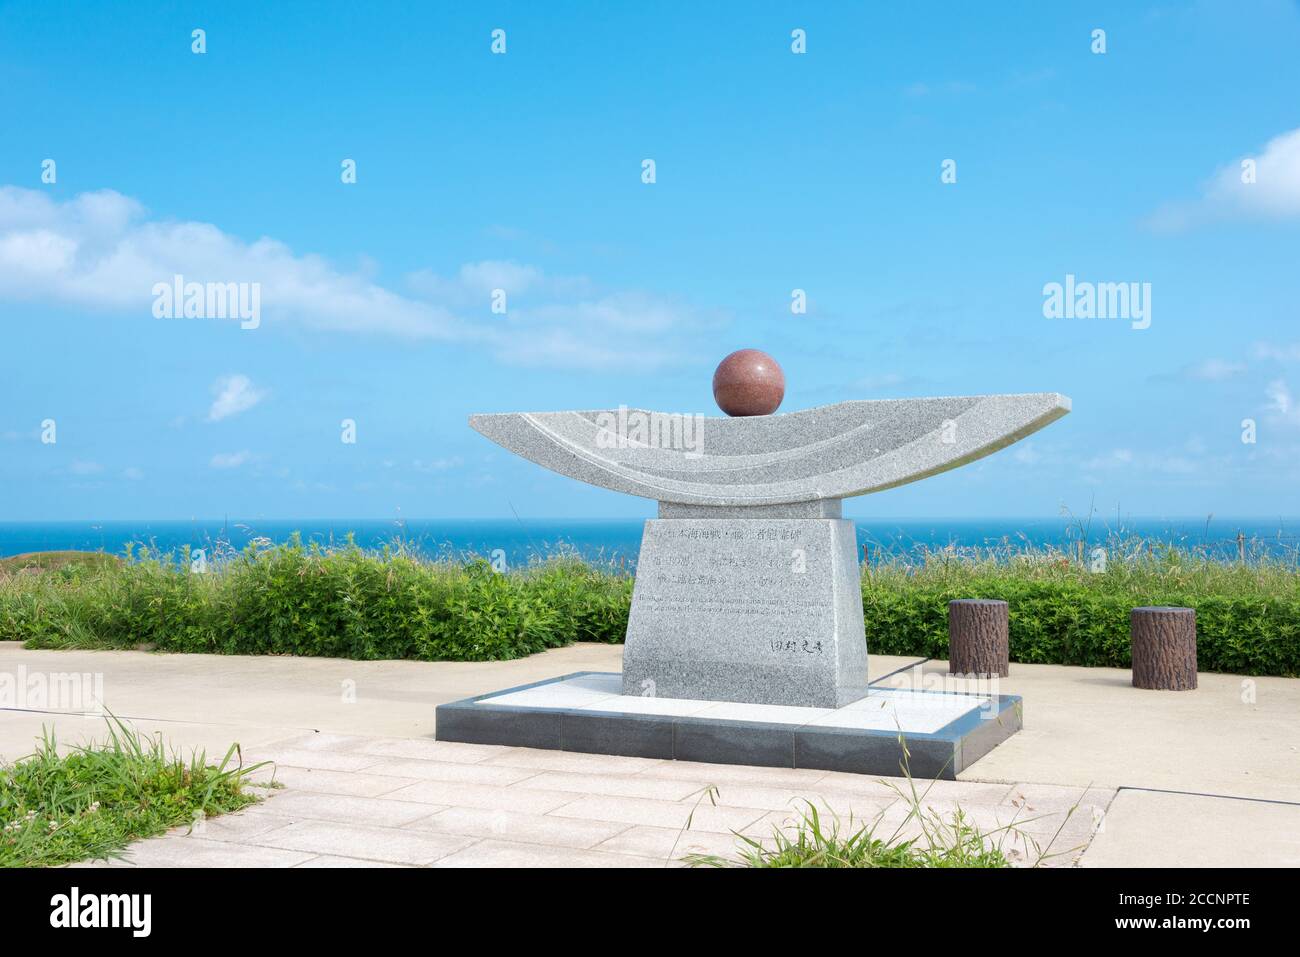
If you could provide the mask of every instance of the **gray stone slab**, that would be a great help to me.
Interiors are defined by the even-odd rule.
[[[687,717],[675,721],[674,759],[687,761],[771,767],[794,767],[794,728],[788,725],[716,720]]]
[[[558,714],[561,727],[580,727],[581,732],[557,737],[548,748],[706,763],[795,768],[899,776],[905,739],[911,772],[917,780],[952,779],[1022,726],[1021,698],[1009,694],[993,697],[929,691],[905,692],[887,721],[876,719],[881,709],[849,705],[827,716],[825,710],[753,706],[744,712],[772,715],[776,720],[739,720],[700,713],[697,702],[681,702],[685,713],[671,714],[673,699],[661,699],[665,713],[648,715],[633,710],[618,712],[620,696],[593,705],[560,707],[495,705],[492,699],[513,694],[522,689],[507,689],[437,707],[437,738],[441,741],[478,740],[483,736],[474,725],[484,723],[501,744],[537,747],[537,737],[526,730],[527,715],[535,714],[548,724]],[[592,674],[578,673],[525,687],[538,690]],[[884,700],[901,693],[890,688],[871,692]],[[509,714],[509,723],[496,724],[493,713],[499,710]],[[520,740],[513,740],[502,729],[515,729]],[[665,749],[665,730],[670,731],[671,749]],[[643,699],[633,698],[627,703],[630,709]],[[840,723],[829,723],[838,714]]]
[[[437,710],[437,740],[490,745],[505,745],[544,749],[561,749],[561,712],[498,707],[487,713],[441,705]]]
[[[840,519],[769,519],[664,519],[646,521],[624,650],[623,694],[836,708],[864,696],[867,686],[867,660],[855,535],[852,522]]]
[[[564,712],[561,719],[561,750],[648,758],[669,759],[673,757],[674,743],[673,718],[656,715],[611,715],[597,711]]]

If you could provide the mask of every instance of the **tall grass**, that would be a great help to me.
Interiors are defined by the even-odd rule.
[[[0,640],[20,640],[39,648],[154,648],[165,651],[482,661],[514,658],[577,641],[621,642],[626,631],[633,579],[624,571],[564,554],[498,575],[485,561],[428,560],[399,547],[369,552],[348,544],[340,547],[304,546],[296,540],[282,546],[263,542],[224,556],[204,574],[191,573],[188,553],[134,552],[125,563],[73,564],[36,574],[0,575]],[[957,598],[997,598],[1009,602],[1012,661],[1129,667],[1129,610],[1147,604],[1185,605],[1197,609],[1200,670],[1259,675],[1300,676],[1300,571],[1288,557],[1265,552],[1244,563],[1218,561],[1193,550],[1116,537],[1106,542],[1106,570],[1091,572],[1089,557],[1053,548],[934,549],[875,557],[861,569],[867,644],[872,653],[947,657],[947,601]]]

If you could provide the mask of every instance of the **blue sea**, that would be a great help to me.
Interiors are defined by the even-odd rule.
[[[350,536],[360,547],[372,549],[399,544],[424,556],[461,559],[503,551],[511,566],[558,553],[576,554],[593,561],[634,566],[640,545],[643,520],[508,520],[260,520],[0,522],[0,557],[45,550],[88,550],[122,554],[130,543],[166,553],[187,546],[207,549],[213,558],[251,544],[282,543],[298,532],[304,542],[341,546]],[[875,519],[855,518],[860,546],[867,546],[872,555],[916,556],[945,547],[961,552],[991,548],[1004,553],[1047,546],[1073,550],[1081,539],[1091,546],[1104,545],[1115,536],[1192,549],[1225,559],[1236,559],[1242,541],[1250,558],[1266,555],[1296,559],[1300,544],[1300,519],[1149,518],[1083,521],[1064,518],[962,519]]]

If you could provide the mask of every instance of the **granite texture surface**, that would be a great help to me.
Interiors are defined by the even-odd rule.
[[[713,394],[720,409],[729,416],[746,416],[769,415],[775,413],[781,404],[785,390],[784,375],[778,363],[769,355],[756,349],[741,349],[725,357],[716,369],[713,379]]]
[[[853,401],[777,415],[730,418],[683,415],[631,409],[472,415],[470,426],[504,447],[548,469],[591,484],[668,503],[722,506],[759,506],[842,498],[899,486],[974,461],[1024,437],[1068,413],[1071,400],[1057,393]]]
[[[841,519],[655,519],[645,524],[624,652],[624,695],[835,708],[864,696],[867,685],[867,652],[853,522]]]

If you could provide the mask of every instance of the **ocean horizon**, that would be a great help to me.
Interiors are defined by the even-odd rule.
[[[467,559],[501,551],[512,566],[555,554],[574,554],[596,562],[636,563],[644,519],[508,519],[332,519],[33,521],[0,522],[0,557],[43,551],[80,550],[122,555],[129,547],[167,554],[187,547],[221,553],[241,550],[251,544],[284,543],[297,533],[303,542],[336,547],[350,540],[366,550],[398,545],[428,558]],[[1091,520],[1072,518],[855,518],[858,542],[875,554],[908,555],[941,548],[1018,550],[1077,547],[1078,540],[1097,545],[1119,536],[1198,550],[1226,560],[1237,557],[1240,539],[1249,543],[1250,555],[1296,556],[1300,547],[1300,517],[1275,519],[1202,517],[1105,519],[1094,515]]]

